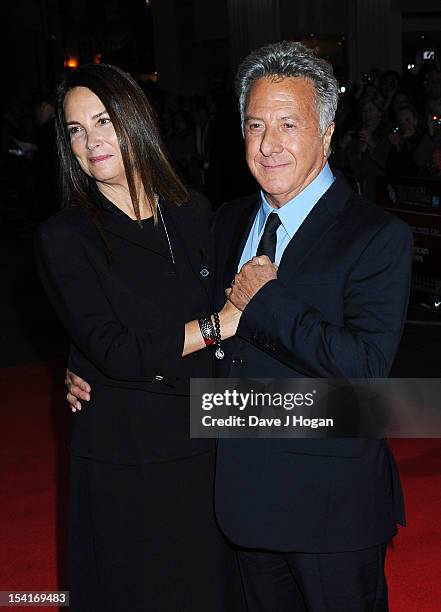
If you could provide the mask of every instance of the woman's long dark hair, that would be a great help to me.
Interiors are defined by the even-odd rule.
[[[177,204],[182,204],[188,200],[188,192],[176,174],[171,165],[160,137],[153,110],[142,90],[132,77],[117,67],[104,64],[89,64],[82,66],[66,75],[61,82],[57,91],[56,131],[59,160],[60,186],[63,206],[78,205],[86,209],[90,212],[102,235],[102,230],[90,200],[91,187],[96,182],[83,172],[71,149],[70,137],[66,124],[64,112],[64,103],[67,93],[73,88],[79,86],[88,88],[101,100],[112,122],[118,139],[131,198],[136,218],[140,220],[139,194],[136,185],[136,179],[140,180],[156,221],[157,213],[155,194]]]

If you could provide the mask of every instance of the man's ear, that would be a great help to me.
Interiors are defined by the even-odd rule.
[[[332,136],[334,132],[335,128],[335,124],[331,123],[327,128],[323,136],[323,150],[324,156],[326,159],[329,155]]]

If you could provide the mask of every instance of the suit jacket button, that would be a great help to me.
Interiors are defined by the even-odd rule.
[[[250,335],[250,339],[252,342],[256,342],[257,338],[256,333],[255,335],[254,333]]]
[[[157,381],[161,381],[164,380],[163,376],[158,374],[158,375],[155,376],[155,380]]]
[[[243,359],[242,359],[238,357],[234,357],[232,360],[233,365],[237,367],[241,366],[243,363]]]
[[[200,275],[203,277],[207,277],[209,274],[209,270],[208,270],[205,268],[204,268],[200,270]]]

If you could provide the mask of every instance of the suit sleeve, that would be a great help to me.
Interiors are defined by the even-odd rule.
[[[400,340],[407,310],[409,293],[412,256],[412,241],[410,229],[402,222],[393,220],[382,226],[372,238],[353,266],[347,278],[343,300],[343,325],[337,325],[327,320],[319,310],[297,297],[295,288],[288,288],[278,280],[270,281],[254,296],[245,309],[241,318],[237,334],[262,349],[271,352],[272,356],[306,376],[362,378],[383,377],[388,375]],[[333,298],[323,295],[324,300]]]
[[[184,324],[178,316],[172,321],[169,310],[167,321],[159,303],[156,313],[146,313],[146,328],[129,328],[119,320],[101,285],[100,278],[82,242],[81,235],[71,226],[60,224],[55,227],[49,223],[39,227],[36,233],[35,244],[37,264],[42,283],[56,312],[74,344],[104,375],[118,380],[135,381],[158,380],[158,375],[167,383],[174,384],[184,342]]]

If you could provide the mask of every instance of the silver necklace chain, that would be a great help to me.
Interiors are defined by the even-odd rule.
[[[175,260],[174,255],[166,225],[164,219],[159,202],[159,199],[157,202],[157,207],[165,232],[168,243],[171,259],[174,266],[175,264]]]

